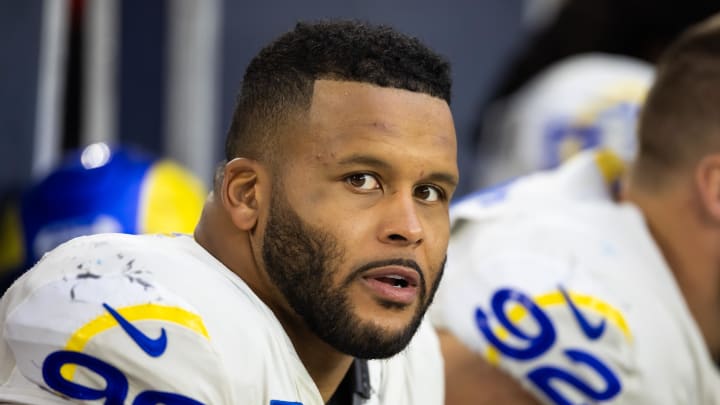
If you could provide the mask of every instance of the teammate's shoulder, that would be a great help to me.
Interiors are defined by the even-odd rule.
[[[567,84],[567,80],[583,82],[583,86],[601,88],[607,81],[616,80],[628,80],[635,79],[649,82],[654,75],[654,69],[652,65],[640,59],[622,55],[596,52],[589,52],[570,56],[553,64],[542,74],[538,76],[537,81],[553,81],[559,86],[571,86],[572,82]],[[594,82],[587,78],[602,78],[605,83]]]
[[[521,111],[551,111],[572,112],[603,99],[610,100],[634,99],[634,93],[644,93],[654,78],[654,68],[651,64],[635,58],[619,55],[600,53],[585,53],[571,56],[554,63],[534,78],[517,94],[513,98]]]
[[[451,206],[450,215],[453,228],[459,222],[466,220],[484,220],[501,217],[509,213],[513,215],[524,212],[535,215],[538,211],[551,212],[568,206],[590,201],[611,203],[624,167],[623,163],[617,155],[606,149],[599,149],[582,152],[557,168],[533,173],[487,188],[479,190],[460,199]]]

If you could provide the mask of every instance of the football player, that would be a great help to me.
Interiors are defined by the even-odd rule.
[[[548,67],[511,96],[495,103],[489,111],[484,130],[494,136],[483,144],[475,167],[477,187],[486,187],[526,174],[555,167],[582,150],[603,147],[611,149],[625,159],[633,159],[636,149],[636,127],[638,112],[653,78],[654,68],[648,63],[633,57],[601,53],[584,53],[561,60]]]
[[[145,236],[110,234],[74,239],[48,254],[9,289],[0,302],[0,399],[23,403],[212,404],[320,405],[325,404],[441,404],[443,399],[442,363],[436,334],[423,319],[440,280],[449,236],[448,205],[458,181],[455,134],[450,108],[449,64],[418,41],[388,28],[353,22],[323,22],[313,24],[301,23],[260,51],[247,68],[226,143],[226,162],[219,171],[213,191],[193,236]]]
[[[602,403],[625,404],[720,404],[720,377],[716,365],[720,357],[720,146],[720,112],[720,15],[690,30],[670,47],[660,62],[657,75],[640,118],[638,154],[624,183],[618,188],[624,162],[608,150],[587,151],[554,171],[531,175],[471,196],[455,206],[452,212],[452,236],[447,273],[432,312],[446,353],[448,403],[481,403],[495,372],[500,382],[512,375],[533,397],[529,399],[552,404]],[[515,393],[508,390],[497,392],[498,398]]]

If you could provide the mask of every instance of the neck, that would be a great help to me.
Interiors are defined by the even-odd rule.
[[[323,341],[307,328],[306,323],[293,312],[271,307],[278,318],[293,344],[294,348],[317,387],[325,403],[329,401],[348,372],[353,362],[353,357],[338,351]]]
[[[205,207],[200,221],[193,236],[200,245],[242,279],[253,291],[274,313],[292,342],[297,354],[319,390],[324,402],[329,401],[351,366],[353,358],[336,350],[320,339],[308,329],[304,321],[294,312],[278,290],[261,269],[261,261],[248,233],[234,227],[231,219],[215,201],[209,201]]]
[[[720,244],[720,226],[704,216],[697,197],[690,186],[684,188],[677,185],[660,190],[646,190],[630,189],[627,196],[629,201],[639,207],[645,217],[652,235],[671,270],[689,309],[704,338],[706,344],[716,362],[720,359],[720,270],[720,256],[717,248]]]

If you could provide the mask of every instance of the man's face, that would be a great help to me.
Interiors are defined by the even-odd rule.
[[[435,292],[443,268],[449,234],[448,205],[458,179],[455,133],[449,108],[445,101],[422,94],[352,82],[321,80],[316,82],[313,99],[306,126],[300,126],[296,133],[287,135],[264,236],[263,257],[268,274],[291,307],[321,339],[342,352],[363,358],[388,357],[403,349],[414,333]]]

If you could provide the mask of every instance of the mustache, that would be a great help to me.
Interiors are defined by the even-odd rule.
[[[363,273],[371,270],[377,268],[389,266],[401,266],[412,269],[418,273],[422,289],[425,290],[426,283],[424,273],[418,263],[412,259],[394,258],[387,259],[369,262],[355,269],[348,277],[345,283],[349,284],[354,280],[361,277]]]

